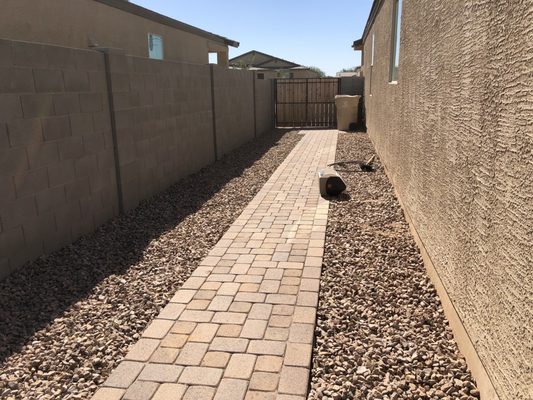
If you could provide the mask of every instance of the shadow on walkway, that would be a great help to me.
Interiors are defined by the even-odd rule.
[[[0,365],[11,355],[19,351],[34,334],[68,311],[75,303],[94,293],[95,287],[110,276],[124,274],[143,259],[145,251],[150,242],[175,227],[198,210],[234,178],[238,177],[280,141],[287,130],[277,130],[241,147],[221,160],[180,181],[162,193],[140,204],[137,208],[126,214],[115,218],[99,228],[92,234],[54,253],[32,262],[0,283]],[[258,187],[241,187],[248,197],[253,198],[254,192],[259,190],[262,185]],[[203,258],[203,252],[191,255],[185,262]],[[222,234],[217,232],[217,236],[210,239],[213,246]],[[235,196],[241,195],[233,189]]]

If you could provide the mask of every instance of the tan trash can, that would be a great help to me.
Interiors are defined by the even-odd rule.
[[[352,123],[357,124],[358,122],[358,117],[359,103],[361,96],[359,95],[336,95],[335,99],[337,118],[337,130],[349,130],[349,128]]]

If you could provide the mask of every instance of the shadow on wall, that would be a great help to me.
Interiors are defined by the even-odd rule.
[[[81,239],[57,252],[35,260],[0,283],[0,363],[23,347],[34,333],[46,326],[80,300],[90,295],[97,285],[110,276],[125,274],[131,267],[142,268],[143,253],[152,241],[177,225],[200,208],[231,180],[239,176],[278,142],[285,132],[279,130],[263,136],[196,173],[178,182],[162,193],[140,204],[137,208],[122,216],[117,217],[99,228],[92,234]],[[204,255],[197,254],[192,256],[200,261]],[[251,193],[251,188],[241,188]],[[171,295],[178,287],[170,289]],[[92,324],[96,321],[86,321]]]

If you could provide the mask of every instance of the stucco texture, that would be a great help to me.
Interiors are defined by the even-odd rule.
[[[499,396],[503,399],[532,399],[533,395],[533,4],[530,0],[418,0],[404,0],[401,33],[400,69],[398,83],[389,83],[393,0],[386,0],[364,44],[364,65],[367,127],[378,152],[387,167],[400,197],[488,373]],[[371,68],[372,33],[375,33],[375,63]]]

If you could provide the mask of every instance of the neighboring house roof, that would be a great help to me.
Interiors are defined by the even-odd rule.
[[[163,15],[124,0],[93,0],[98,2],[115,8],[153,21],[167,26],[203,37],[232,47],[239,47],[239,42],[214,34]]]
[[[244,64],[250,67],[258,69],[272,70],[283,69],[291,69],[295,68],[306,69],[307,67],[302,66],[298,64],[273,56],[257,51],[253,50],[233,58],[229,60],[230,65],[237,66]]]
[[[384,0],[374,0],[367,23],[364,30],[363,34],[361,38],[353,42],[352,46],[354,50],[362,50],[364,42],[369,33],[371,28],[380,9],[384,2]]]

